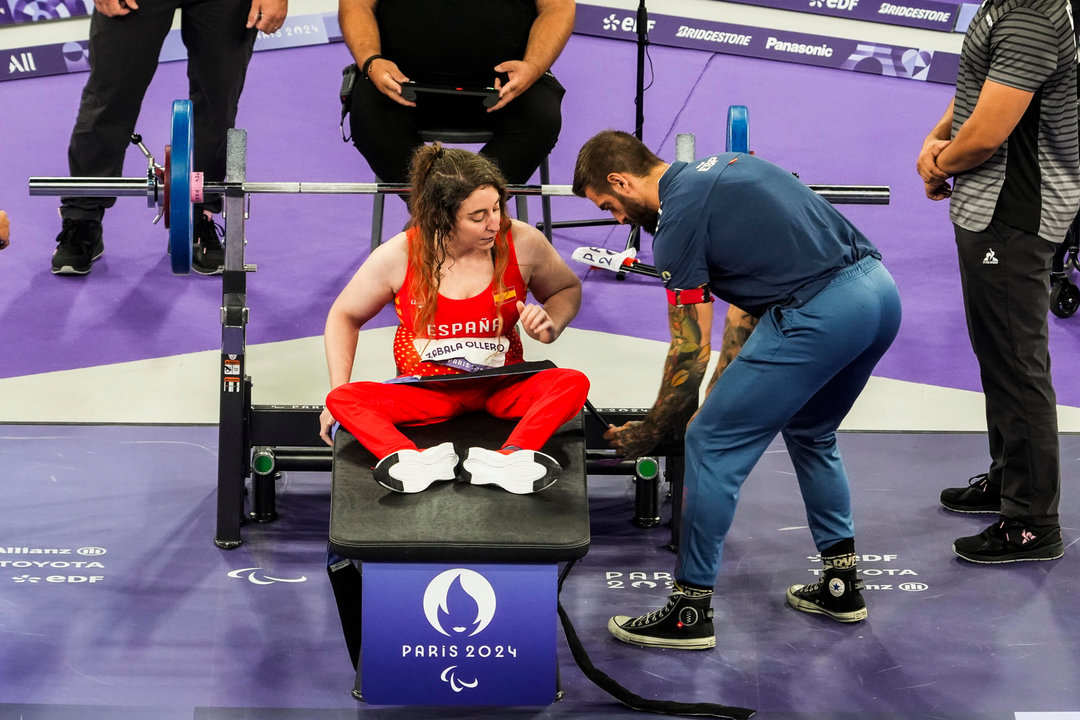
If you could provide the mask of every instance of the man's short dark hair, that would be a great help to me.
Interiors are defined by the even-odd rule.
[[[607,130],[595,135],[582,147],[577,158],[572,189],[575,195],[585,198],[585,190],[590,189],[598,193],[611,192],[611,186],[607,179],[607,175],[613,172],[629,174],[644,177],[663,161],[634,136],[622,131]]]

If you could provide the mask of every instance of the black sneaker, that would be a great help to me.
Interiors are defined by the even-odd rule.
[[[826,567],[823,571],[820,580],[808,585],[793,585],[787,589],[787,603],[794,609],[804,612],[824,615],[839,622],[851,623],[866,620],[868,613],[861,592],[864,586],[863,581],[857,578],[855,569],[841,570]]]
[[[608,629],[615,638],[627,643],[651,647],[690,650],[701,650],[716,647],[711,605],[712,593],[707,591],[687,591],[676,585],[664,608],[636,618],[618,615],[609,619]]]
[[[944,489],[940,495],[940,502],[945,508],[955,512],[970,513],[998,513],[1000,509],[1000,487],[989,483],[987,474],[982,474],[971,478],[967,487]]]
[[[214,275],[223,273],[224,257],[224,250],[221,240],[223,236],[223,228],[201,212],[196,219],[193,231],[192,270],[204,275]]]
[[[63,219],[61,231],[56,239],[58,245],[52,256],[51,273],[61,275],[84,275],[90,273],[93,262],[102,256],[104,248],[101,221],[89,220]]]
[[[1063,556],[1064,548],[1060,527],[1041,530],[1002,516],[999,520],[978,535],[959,538],[954,542],[953,550],[961,558],[970,562],[988,564],[1030,561],[1054,560]]]

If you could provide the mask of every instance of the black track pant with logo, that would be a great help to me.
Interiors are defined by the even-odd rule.
[[[1001,487],[1001,515],[1038,526],[1058,525],[1060,473],[1056,396],[1052,383],[1048,345],[1049,274],[1056,245],[1037,236],[994,220],[986,230],[977,233],[954,226],[966,317],[971,343],[979,364],[985,400],[991,463],[988,481]]]
[[[157,69],[159,55],[178,7],[181,11],[181,38],[188,52],[189,95],[193,105],[193,169],[204,173],[207,180],[224,180],[226,157],[226,129],[233,127],[257,30],[245,27],[252,3],[248,0],[150,0],[124,16],[108,17],[97,11],[92,14],[89,37],[90,74],[83,92],[68,151],[69,167],[72,176],[107,177],[122,176],[124,162],[147,89]],[[99,220],[116,198],[62,198],[61,215],[65,218]],[[220,197],[204,204],[213,211],[220,211]]]

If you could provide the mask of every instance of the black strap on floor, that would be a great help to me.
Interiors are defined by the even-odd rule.
[[[755,714],[755,710],[708,703],[688,703],[644,698],[631,692],[594,665],[586,652],[560,599],[558,605],[558,612],[567,641],[572,654],[579,667],[587,678],[625,706],[637,711],[680,716],[724,718],[730,720],[745,720]],[[570,561],[561,574],[559,580],[559,594],[560,598],[563,582],[576,561]]]

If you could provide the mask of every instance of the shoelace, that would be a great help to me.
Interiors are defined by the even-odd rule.
[[[681,594],[676,595],[674,594],[669,597],[667,604],[660,609],[634,619],[627,624],[627,627],[639,627],[651,624],[655,622],[670,612],[673,608]]]
[[[79,224],[73,221],[64,221],[59,235],[57,241],[60,246],[90,246],[90,239],[86,235],[79,232],[80,227]]]
[[[974,487],[980,484],[984,489],[988,481],[988,473],[984,473],[979,475],[969,478],[969,487]]]

